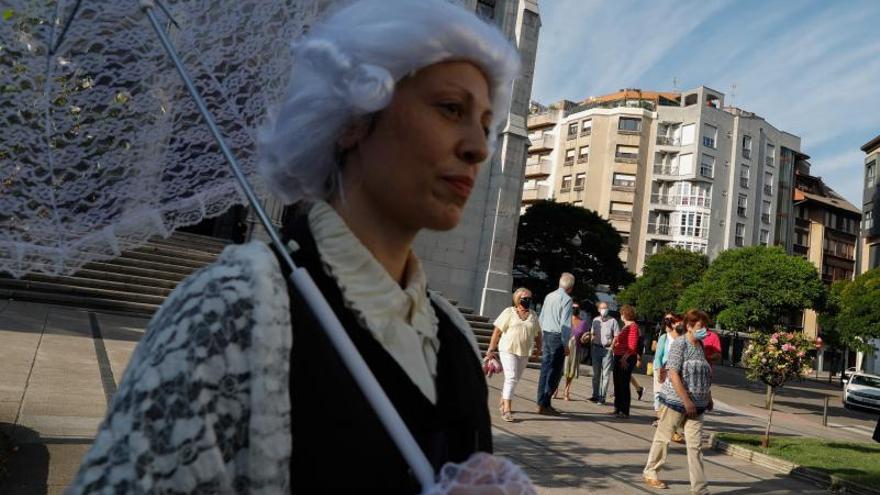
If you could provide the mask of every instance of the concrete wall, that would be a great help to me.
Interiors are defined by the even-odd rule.
[[[494,316],[510,303],[513,278],[511,274],[518,222],[528,141],[526,126],[540,23],[537,2],[533,0],[501,0],[496,2],[494,19],[486,22],[495,22],[519,48],[523,64],[523,75],[514,83],[512,104],[507,124],[500,137],[497,152],[482,168],[460,226],[448,232],[422,232],[416,240],[413,248],[423,262],[431,288],[442,292],[462,305],[476,309],[480,314]],[[471,1],[468,5],[475,7],[477,2]]]

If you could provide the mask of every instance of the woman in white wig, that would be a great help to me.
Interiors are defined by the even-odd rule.
[[[518,72],[518,54],[500,32],[461,8],[439,0],[364,0],[333,13],[293,45],[295,61],[288,92],[260,137],[262,172],[271,190],[286,202],[300,205],[284,229],[295,262],[308,270],[434,468],[476,458],[463,469],[503,485],[515,479],[525,494],[532,489],[521,471],[497,458],[472,454],[492,451],[486,388],[474,339],[465,320],[445,299],[427,292],[425,275],[410,246],[420,229],[449,230],[457,225],[482,163],[491,156],[498,127],[507,113],[512,83]],[[373,412],[300,296],[289,288],[274,252],[257,242],[226,249],[217,262],[182,283],[154,316],[128,367],[119,390],[71,489],[71,493],[418,493],[420,487]]]

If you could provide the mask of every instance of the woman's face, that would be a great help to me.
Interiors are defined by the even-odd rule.
[[[365,206],[385,220],[393,222],[402,230],[416,232],[421,229],[448,230],[457,225],[475,182],[480,165],[488,156],[487,138],[492,117],[488,82],[481,70],[469,62],[443,62],[426,67],[399,82],[390,105],[378,114],[371,130],[349,150],[345,166],[346,186],[358,188]]]

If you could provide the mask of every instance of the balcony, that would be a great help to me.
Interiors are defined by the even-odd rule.
[[[577,159],[577,163],[579,164],[583,163],[587,163],[589,155],[579,155]]]
[[[770,156],[766,156],[768,157],[765,157],[765,165],[771,167],[775,166],[774,165],[774,157]]]
[[[525,177],[530,178],[542,176],[549,176],[552,171],[552,166],[549,159],[545,158],[541,158],[538,161],[530,163],[527,162],[525,170]]]
[[[570,130],[569,130],[566,136],[566,140],[573,140],[577,138],[578,137],[578,133],[576,130],[573,132]]]
[[[715,149],[716,145],[715,138],[706,136],[704,136],[703,139],[703,145],[709,148]]]
[[[686,196],[664,195],[654,193],[651,197],[651,204],[657,207],[667,207],[671,209],[680,206],[693,206],[703,208],[711,208],[711,198],[699,196]]]
[[[662,146],[680,146],[680,140],[674,137],[661,135],[658,134],[656,144]]]
[[[805,256],[807,256],[809,251],[809,247],[797,244],[793,244],[793,252],[798,255]]]
[[[612,183],[612,187],[626,191],[633,191],[636,185],[635,181],[615,179]]]
[[[738,247],[743,247],[744,245],[744,237],[740,236],[736,236],[735,239],[735,246]]]
[[[618,134],[627,135],[640,135],[642,130],[638,129],[622,129],[618,128],[618,131],[617,129]]]
[[[589,136],[591,135],[591,127],[583,129],[582,128],[579,135],[582,137]]]
[[[542,137],[532,142],[530,146],[529,151],[549,150],[553,149],[554,145],[555,136],[551,134],[544,134]]]
[[[764,195],[768,196],[772,195],[772,186],[770,185],[764,185],[763,187],[763,191]]]
[[[678,178],[683,176],[677,166],[667,165],[655,165],[653,171],[655,178],[660,178],[667,177],[673,180],[678,180]]]
[[[749,179],[746,177],[741,177],[740,180],[740,187],[744,189],[748,189],[749,187]]]
[[[628,153],[615,153],[615,161],[623,163],[627,163],[638,164],[638,154]]]
[[[748,159],[750,159],[751,151],[751,149],[743,149],[742,152],[743,158]]]
[[[631,221],[632,217],[632,211],[612,210],[609,213],[609,220]]]
[[[805,228],[809,228],[810,224],[810,220],[797,217],[795,219],[795,226],[798,227]]]
[[[524,188],[522,198],[522,202],[524,203],[547,199],[549,196],[549,186],[533,186]]]
[[[660,236],[671,236],[671,232],[669,224],[659,223],[649,223],[647,229],[647,234],[651,235]]]
[[[737,207],[737,215],[742,218],[746,218],[747,216],[747,214],[746,207]]]
[[[761,217],[762,222],[766,224],[769,224],[770,222],[770,214],[762,214]]]
[[[563,166],[572,166],[574,163],[574,157],[566,157],[563,163]]]

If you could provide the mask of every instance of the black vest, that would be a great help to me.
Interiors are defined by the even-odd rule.
[[[290,387],[292,414],[291,488],[293,493],[358,493],[413,494],[421,491],[417,481],[300,295],[289,285],[293,343],[290,361]],[[437,359],[437,404],[432,404],[368,330],[360,325],[354,313],[345,306],[341,290],[325,272],[305,215],[297,215],[285,225],[284,238],[295,240],[301,247],[292,255],[297,265],[306,268],[436,471],[446,462],[461,462],[477,451],[492,452],[490,421],[487,406],[487,385],[471,344],[442,309],[433,305],[439,321],[438,336],[440,343]],[[282,267],[286,279],[289,274],[287,267]]]

